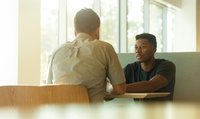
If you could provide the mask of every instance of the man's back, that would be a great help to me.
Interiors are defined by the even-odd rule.
[[[121,69],[121,67],[116,54],[114,51],[113,47],[109,44],[102,41],[97,40],[93,40],[92,37],[87,34],[83,33],[79,33],[81,34],[78,34],[74,42],[67,43],[58,49],[53,55],[52,60],[52,64],[50,70],[49,76],[48,83],[52,83],[51,81],[53,78],[53,83],[57,84],[61,84],[65,83],[68,84],[83,85],[87,87],[89,92],[90,99],[92,102],[96,102],[103,101],[106,91],[106,76],[110,79],[112,84],[119,84],[124,82],[124,77],[123,72]]]

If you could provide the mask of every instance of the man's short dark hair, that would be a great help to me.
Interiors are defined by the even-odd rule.
[[[99,27],[100,27],[100,19],[98,15],[91,9],[87,8],[83,8],[85,9],[82,9],[76,13],[76,15],[74,19],[74,23],[76,32],[90,33],[94,31]]]
[[[136,35],[135,39],[136,37],[136,40],[141,39],[145,39],[149,40],[149,42],[153,44],[155,47],[156,49],[157,47],[156,37],[152,34],[147,33],[144,33]]]

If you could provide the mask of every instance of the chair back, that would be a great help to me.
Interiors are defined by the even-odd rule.
[[[83,86],[75,85],[51,85],[35,86],[13,85],[11,86],[0,86],[0,105],[12,106],[19,105],[28,105],[47,104],[64,104],[71,103],[89,103],[89,98],[87,88]]]

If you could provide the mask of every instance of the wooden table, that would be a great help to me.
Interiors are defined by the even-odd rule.
[[[131,98],[140,99],[149,98],[164,97],[170,95],[170,93],[168,92],[157,92],[153,93],[126,93],[122,95],[113,95],[107,94],[106,97],[109,98]]]

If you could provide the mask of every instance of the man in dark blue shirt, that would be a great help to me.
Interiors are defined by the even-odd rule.
[[[133,63],[127,65],[124,69],[124,71],[126,79],[127,87],[126,86],[127,92],[147,92],[168,92],[172,93],[169,96],[160,98],[154,98],[150,100],[173,100],[174,87],[175,83],[175,64],[170,61],[163,59],[156,59],[154,55],[157,47],[156,38],[154,35],[148,33],[144,33],[136,36],[135,53],[135,54],[137,61]]]

